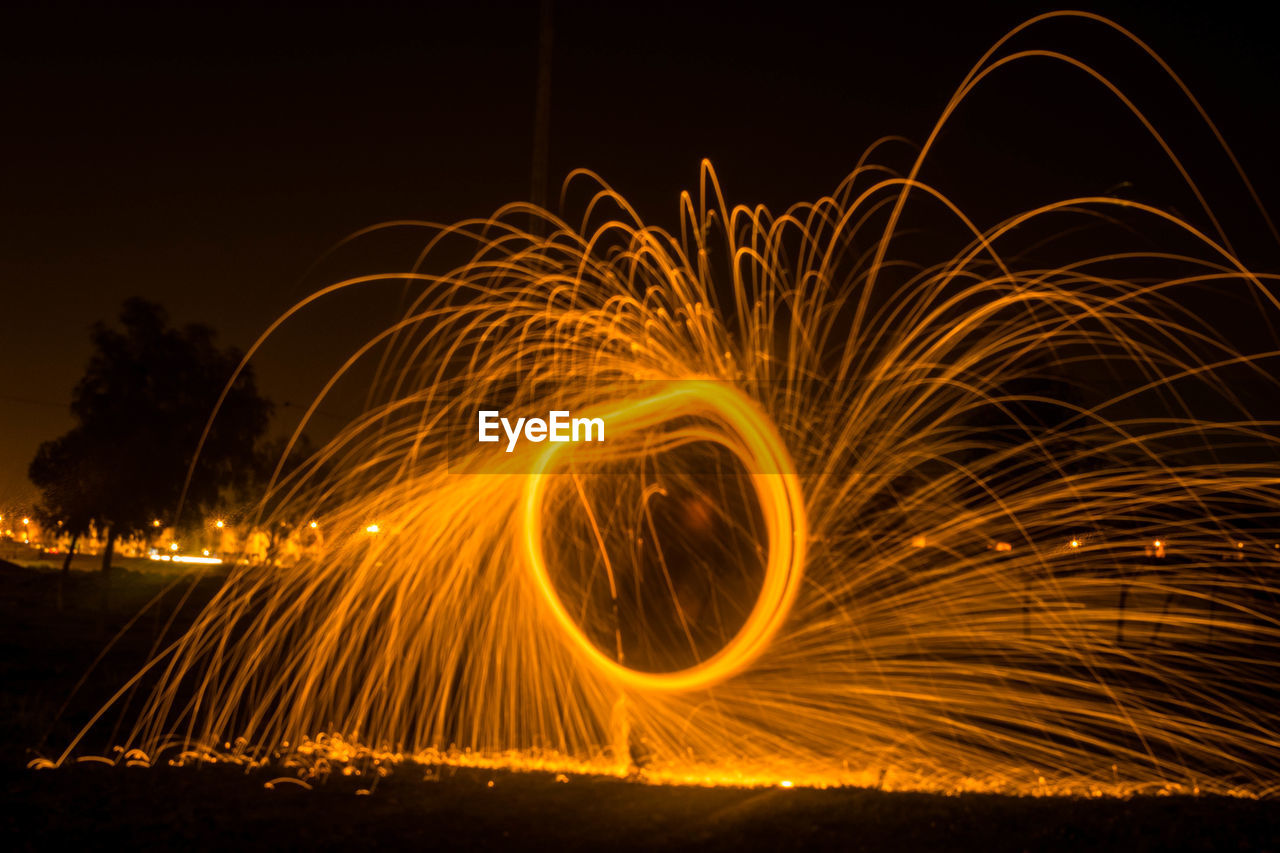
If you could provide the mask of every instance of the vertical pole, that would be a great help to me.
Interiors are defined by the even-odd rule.
[[[532,160],[531,191],[531,202],[545,209],[548,203],[549,140],[552,34],[552,0],[542,0],[540,12],[540,30]],[[535,230],[540,230],[540,226],[535,225]]]

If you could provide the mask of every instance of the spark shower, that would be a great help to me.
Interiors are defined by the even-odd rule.
[[[1245,346],[1198,308],[1208,292],[1248,305],[1251,321],[1280,318],[1273,277],[1245,267],[1207,204],[1188,217],[1110,195],[1063,198],[982,228],[920,174],[954,112],[992,76],[1038,62],[1066,63],[1102,98],[1120,99],[1202,204],[1200,187],[1137,103],[1092,67],[1062,52],[1009,48],[1067,16],[1115,31],[1186,94],[1186,113],[1218,134],[1183,83],[1142,41],[1101,17],[1067,11],[1033,18],[1002,38],[965,77],[921,148],[888,138],[870,148],[829,196],[779,212],[729,204],[709,163],[695,191],[682,196],[676,231],[649,226],[595,174],[574,172],[564,186],[575,221],[517,203],[482,221],[378,225],[422,230],[424,247],[414,268],[338,281],[301,300],[258,341],[338,292],[403,282],[409,295],[402,317],[354,353],[299,423],[295,439],[345,371],[367,361],[377,366],[367,410],[295,472],[278,471],[267,506],[324,522],[325,547],[292,567],[238,567],[204,613],[103,711],[135,703],[119,749],[133,761],[259,761],[315,771],[341,763],[434,760],[636,774],[651,781],[757,784],[865,784],[897,789],[1112,793],[1159,789],[1265,794],[1277,788],[1277,559],[1271,550],[1280,491],[1276,426],[1251,413],[1242,386],[1275,389],[1275,351]],[[605,443],[521,443],[506,454],[475,442],[477,410],[567,411],[610,424]]]

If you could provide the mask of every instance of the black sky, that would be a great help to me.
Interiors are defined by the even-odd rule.
[[[325,249],[357,228],[398,217],[450,221],[529,196],[538,3],[415,4],[8,4],[2,15],[3,136],[0,147],[0,505],[29,493],[24,471],[38,443],[67,429],[69,394],[88,357],[88,327],[135,293],[162,302],[179,322],[209,322],[224,342],[244,347],[297,297],[343,273],[392,269],[413,249],[402,241],[374,241],[303,281],[302,276]],[[555,10],[551,128],[552,185],[574,166],[590,166],[630,197],[647,221],[674,225],[678,192],[695,185],[700,157],[714,160],[731,200],[783,205],[830,191],[871,141],[892,132],[921,141],[962,75],[990,43],[1021,20],[1055,4],[774,4],[598,3],[558,1]],[[982,223],[1063,195],[1101,192],[1128,180],[1133,197],[1193,213],[1175,175],[1112,99],[1080,76],[1045,63],[995,79],[948,133],[932,174]],[[1190,84],[1222,128],[1267,201],[1280,199],[1280,172],[1272,162],[1279,123],[1280,60],[1263,10],[1227,4],[1103,4],[1085,7],[1112,16],[1150,42]],[[1142,102],[1203,180],[1247,260],[1274,272],[1277,260],[1244,196],[1186,108],[1136,50],[1097,28],[1068,23],[1028,39],[1027,46],[1063,48],[1098,65]],[[390,319],[397,302],[368,298],[317,311],[265,353],[258,367],[263,389],[279,402],[306,403],[321,365]]]

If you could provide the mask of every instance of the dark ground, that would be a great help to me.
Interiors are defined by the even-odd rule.
[[[72,573],[61,612],[56,608],[58,573],[2,564],[0,568],[0,842],[4,849],[135,847],[214,849],[409,847],[421,849],[782,849],[1011,851],[1176,850],[1280,851],[1280,802],[1200,797],[1143,797],[1124,800],[1041,799],[975,795],[953,797],[860,790],[761,790],[676,788],[576,777],[564,784],[547,775],[402,766],[365,796],[356,794],[369,780],[335,777],[311,790],[289,785],[263,787],[277,772],[247,774],[233,767],[130,769],[84,763],[59,770],[26,770],[25,763],[38,754],[52,755],[146,657],[178,602],[179,590],[135,621],[58,716],[65,699],[109,639],[164,587],[166,577],[117,571],[103,609],[103,584],[99,574]],[[218,584],[213,578],[199,586],[174,624],[184,624]],[[89,743],[90,751],[105,750],[106,743]]]

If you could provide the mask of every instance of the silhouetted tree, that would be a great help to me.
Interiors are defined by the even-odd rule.
[[[121,329],[100,322],[92,328],[93,353],[85,373],[73,392],[72,410],[78,424],[63,437],[41,444],[29,474],[42,490],[45,508],[73,526],[90,517],[105,531],[103,570],[109,569],[116,538],[148,528],[152,519],[173,514],[201,435],[218,399],[242,357],[238,350],[217,348],[212,330],[202,325],[171,328],[162,307],[135,297],[124,302],[119,318]],[[252,371],[246,368],[229,390],[194,468],[186,506],[199,513],[216,504],[220,491],[242,482],[254,460],[254,444],[266,429],[272,405],[258,393]]]
[[[81,429],[75,428],[60,438],[42,443],[29,469],[29,477],[42,491],[42,501],[35,511],[42,522],[50,526],[60,526],[70,537],[70,544],[63,565],[63,572],[68,571],[79,537],[87,532],[94,518],[92,494],[94,490],[93,478],[96,472],[82,466],[85,435]]]
[[[65,584],[80,537],[87,533],[95,518],[93,494],[100,487],[93,482],[99,472],[83,464],[86,439],[83,430],[76,428],[59,438],[42,444],[29,468],[29,477],[42,491],[42,499],[35,512],[43,525],[49,528],[59,528],[70,537],[59,580],[57,600],[58,609],[62,610]]]

